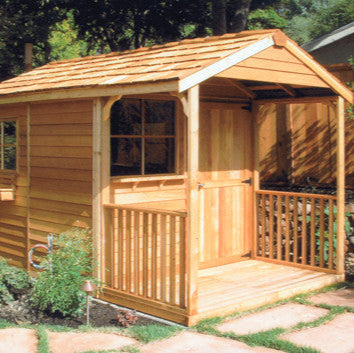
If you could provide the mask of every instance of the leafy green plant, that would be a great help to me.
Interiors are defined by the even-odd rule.
[[[78,316],[83,310],[85,306],[85,293],[79,289],[86,279],[95,280],[87,275],[93,271],[92,246],[90,232],[84,229],[74,228],[75,229],[54,236],[53,241],[54,251],[46,257],[47,264],[44,271],[40,272],[31,292],[31,302],[34,307],[53,313],[58,313],[64,316]]]
[[[0,258],[0,303],[9,303],[13,301],[20,294],[24,293],[30,288],[31,284],[31,280],[29,276],[25,270],[14,266],[9,265],[7,261],[3,258]]]

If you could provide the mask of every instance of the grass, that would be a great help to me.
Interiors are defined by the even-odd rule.
[[[50,353],[49,342],[49,340],[47,332],[45,327],[41,325],[40,325],[36,328],[37,338],[38,338],[37,353]]]
[[[143,343],[148,343],[157,340],[161,340],[170,337],[175,334],[183,330],[182,326],[172,325],[174,326],[151,325],[145,326],[133,326],[128,329],[131,336],[137,339]]]

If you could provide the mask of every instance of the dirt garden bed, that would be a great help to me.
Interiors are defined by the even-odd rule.
[[[84,312],[77,318],[64,317],[58,314],[56,315],[34,309],[30,304],[28,293],[26,293],[17,297],[17,298],[14,302],[7,304],[0,304],[0,318],[16,324],[38,324],[57,325],[75,328],[86,324],[86,315]],[[117,306],[97,300],[93,298],[90,304],[90,325],[94,327],[106,327],[110,326],[125,327],[133,325],[142,325],[155,324],[158,322],[142,314],[129,310],[120,310]]]

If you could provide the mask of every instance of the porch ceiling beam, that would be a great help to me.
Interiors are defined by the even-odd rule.
[[[292,97],[296,97],[297,95],[296,91],[290,86],[288,85],[282,84],[278,84],[279,88],[280,88],[286,92]]]
[[[179,81],[179,92],[183,92],[196,85],[228,69],[246,59],[274,45],[274,41],[271,37],[267,37],[244,48],[240,50],[235,53],[228,56],[189,76]]]
[[[248,86],[249,89],[253,91],[256,90],[275,90],[279,89],[279,85],[274,84],[272,85],[258,85]]]
[[[188,220],[187,237],[187,277],[188,281],[187,288],[187,310],[189,315],[193,315],[197,313],[198,309],[198,278],[199,256],[200,219],[200,206],[198,181],[199,161],[199,86],[194,86],[188,90],[188,95],[187,104],[188,108],[187,123],[188,128],[187,131],[188,136],[187,153],[188,168],[187,199]]]
[[[274,104],[278,103],[283,104],[290,104],[311,103],[328,103],[332,101],[334,101],[338,98],[335,96],[324,96],[320,97],[314,96],[316,97],[301,97],[281,98],[257,99],[254,102],[260,105],[267,104]]]
[[[240,81],[236,81],[232,79],[228,78],[225,79],[229,82],[229,83],[237,88],[242,92],[248,97],[252,99],[256,98],[256,94],[250,89],[241,82]]]
[[[344,101],[342,97],[338,97],[337,104],[337,268],[337,275],[344,276],[344,259],[345,255],[344,251],[345,233],[345,122],[344,105]]]

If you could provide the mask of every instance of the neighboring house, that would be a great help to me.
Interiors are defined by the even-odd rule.
[[[302,48],[312,55],[317,61],[323,65],[330,65],[335,64],[348,63],[350,57],[354,57],[354,21],[328,34],[322,36],[301,46]]]
[[[202,318],[257,306],[344,279],[344,100],[353,102],[353,94],[279,30],[262,30],[177,42],[129,51],[54,62],[0,83],[1,160],[0,193],[4,200],[0,202],[0,254],[19,266],[28,267],[28,251],[34,243],[45,242],[48,232],[60,232],[73,226],[92,227],[95,256],[99,260],[95,275],[104,282],[103,299],[191,326]],[[269,106],[294,102],[323,102],[336,105],[338,196],[270,192],[259,188],[259,152],[264,148],[257,131]],[[338,230],[333,235],[334,221]]]

